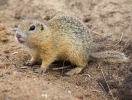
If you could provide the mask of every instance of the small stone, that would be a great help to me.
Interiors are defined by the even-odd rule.
[[[27,66],[22,66],[21,69],[27,69]]]
[[[14,17],[16,19],[20,19],[21,18],[21,14],[20,13],[16,13]]]
[[[9,100],[9,96],[7,95],[5,95],[5,100]]]
[[[4,31],[0,31],[0,35],[4,34],[5,32]]]
[[[12,54],[14,55],[18,53],[19,52],[13,52]]]
[[[3,77],[4,76],[1,72],[0,75],[0,77]]]
[[[83,95],[79,94],[75,94],[74,97],[79,99],[83,99]]]
[[[41,94],[41,96],[47,98],[49,96],[46,94]]]
[[[5,28],[5,26],[4,25],[0,25],[0,30],[4,30]]]
[[[83,74],[89,77],[90,79],[91,77],[91,75],[89,74]]]
[[[72,93],[69,89],[68,92],[69,94],[73,94]]]
[[[4,62],[5,67],[6,66],[10,66],[11,64],[11,62]]]
[[[86,17],[83,21],[85,22],[89,22],[91,19],[91,17],[87,16]]]
[[[48,15],[43,18],[48,21],[49,19],[50,21],[50,15],[49,17]]]
[[[78,87],[79,86],[75,86],[77,90]]]
[[[3,52],[6,54],[10,53],[9,52],[9,50],[4,50]]]
[[[8,55],[6,55],[6,58],[9,59],[11,57]]]
[[[7,71],[9,72],[6,72],[6,74],[11,75],[11,72]]]

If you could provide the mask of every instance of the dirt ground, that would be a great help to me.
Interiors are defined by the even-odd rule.
[[[0,0],[0,100],[132,100],[132,0]],[[42,75],[38,75],[38,73],[34,73],[33,70],[35,66],[33,68],[21,69],[23,67],[23,63],[31,58],[25,49],[25,47],[17,43],[14,37],[14,33],[12,29],[17,26],[20,21],[25,18],[36,18],[45,21],[49,20],[52,16],[59,13],[62,13],[78,17],[88,26],[93,36],[94,43],[93,44],[92,52],[98,52],[108,50],[118,50],[116,51],[124,52],[129,59],[129,63],[100,63],[96,61],[88,62],[88,65],[85,70],[81,74],[70,76],[63,76],[64,70],[51,70],[46,73]],[[56,63],[53,67],[60,66],[60,67],[64,66],[64,62],[60,63]]]

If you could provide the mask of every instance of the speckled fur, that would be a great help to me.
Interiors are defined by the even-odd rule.
[[[108,54],[108,52],[104,53],[94,54],[90,54],[91,50],[92,41],[92,37],[88,30],[88,28],[78,19],[77,18],[65,15],[57,15],[47,22],[45,22],[45,23],[35,19],[28,19],[22,20],[20,24],[16,33],[17,34],[21,35],[23,40],[26,42],[22,43],[27,46],[30,54],[32,58],[31,59],[30,64],[34,63],[38,58],[41,58],[42,60],[42,64],[40,69],[39,70],[40,74],[43,70],[44,73],[48,68],[49,66],[54,60],[58,59],[59,60],[68,60],[72,62],[74,64],[78,66],[65,74],[70,75],[71,75],[80,73],[84,68],[87,64],[87,61],[90,60],[90,56],[93,59],[97,58],[101,59],[103,58],[104,59],[109,57],[113,55],[112,54]],[[31,25],[35,25],[35,27],[36,27],[34,31],[29,31],[29,29]],[[118,59],[121,54],[117,52],[118,53],[115,57]],[[43,26],[44,30],[40,30]],[[107,53],[107,57],[106,57],[102,55],[106,55]],[[124,55],[123,55],[124,57],[126,56]]]

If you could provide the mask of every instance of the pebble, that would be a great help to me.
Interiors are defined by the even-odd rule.
[[[11,62],[4,62],[5,67],[6,66],[10,66],[11,64]]]
[[[4,31],[0,31],[0,35],[4,34],[5,32]]]
[[[0,77],[3,77],[4,76],[1,72],[0,75]]]
[[[27,69],[27,66],[21,66],[21,69]]]
[[[48,15],[43,18],[48,21],[49,19],[50,21],[50,15],[49,17]]]
[[[47,98],[49,96],[46,94],[41,94],[41,96]]]
[[[10,53],[9,52],[9,50],[4,50],[3,52],[6,54]]]
[[[92,18],[88,16],[82,21],[87,22],[89,22],[91,19]]]
[[[5,100],[9,100],[9,96],[7,95],[5,95]]]
[[[68,92],[69,94],[73,94],[72,93],[69,89]]]
[[[83,99],[83,95],[79,94],[75,94],[74,97],[79,99]]]
[[[18,53],[19,52],[13,52],[12,54],[14,55]]]
[[[4,25],[0,25],[0,30],[4,30],[5,28],[5,26]]]
[[[89,74],[84,74],[87,75],[90,79],[91,77],[91,75]]]

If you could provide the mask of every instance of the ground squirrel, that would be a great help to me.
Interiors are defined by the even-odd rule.
[[[18,42],[28,47],[28,50],[31,56],[31,61],[27,64],[30,65],[34,64],[37,59],[40,58],[42,59],[42,64],[40,68],[38,70],[39,73],[46,72],[46,71],[51,63],[56,60],[68,60],[72,63],[76,65],[77,67],[67,72],[66,75],[71,75],[80,73],[84,68],[87,64],[87,62],[91,59],[101,59],[108,60],[115,59],[112,61],[126,61],[128,60],[123,53],[121,53],[114,51],[108,51],[97,53],[91,53],[92,40],[92,36],[89,31],[87,27],[88,26],[83,25],[85,24],[77,18],[71,16],[63,15],[58,15],[53,17],[53,18],[46,22],[44,22],[34,19],[26,19],[21,21],[15,34],[15,36]]]

